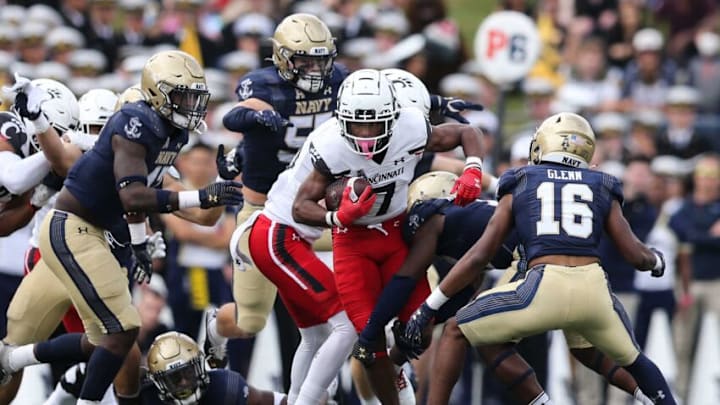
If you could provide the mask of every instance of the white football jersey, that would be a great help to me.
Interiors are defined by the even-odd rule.
[[[403,108],[395,122],[389,144],[381,163],[352,152],[340,134],[340,129],[337,124],[333,126],[333,133],[314,138],[312,142],[308,142],[314,167],[329,172],[333,177],[348,176],[360,176],[367,179],[378,197],[369,214],[355,221],[355,225],[375,225],[397,216],[406,211],[408,187],[414,176],[414,170],[421,158],[430,134],[430,125],[422,112],[415,108]]]
[[[323,123],[309,134],[306,141],[291,162],[286,170],[281,173],[273,184],[267,195],[267,200],[263,209],[263,213],[272,220],[292,227],[303,238],[312,242],[321,236],[323,228],[297,223],[292,217],[292,207],[300,186],[313,170],[313,165],[309,150],[310,144],[315,140],[326,137],[339,136],[339,126],[336,118],[331,118]]]

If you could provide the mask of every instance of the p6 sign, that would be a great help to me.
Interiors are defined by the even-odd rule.
[[[529,17],[522,13],[513,11],[499,11],[488,16],[479,27],[475,37],[474,49],[475,57],[479,64],[483,73],[493,82],[497,84],[506,84],[514,82],[524,77],[530,70],[537,60],[540,50],[540,38],[535,24]]]

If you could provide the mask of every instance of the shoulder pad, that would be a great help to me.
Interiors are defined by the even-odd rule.
[[[235,91],[239,101],[246,100],[250,98],[256,98],[268,102],[272,101],[270,86],[278,84],[282,80],[274,67],[270,67],[252,71],[243,76],[239,81]]]
[[[111,119],[118,116],[115,125],[115,129],[116,133],[129,139],[134,140],[147,136],[156,137],[162,139],[168,136],[165,126],[160,115],[151,108],[148,104],[142,101],[132,103],[128,103],[122,106],[120,113],[116,113]]]
[[[501,175],[498,185],[496,199],[498,200],[507,194],[512,194],[517,186],[521,179],[525,177],[525,171],[520,168],[510,169]]]
[[[609,192],[610,198],[616,200],[622,205],[624,202],[624,198],[621,181],[615,177],[611,175],[606,173],[602,173],[602,177],[603,185]]]
[[[436,214],[443,214],[448,207],[453,205],[452,201],[448,199],[444,199],[433,199],[420,202],[414,205],[408,213],[407,222],[407,231],[410,236],[414,235],[426,220]]]

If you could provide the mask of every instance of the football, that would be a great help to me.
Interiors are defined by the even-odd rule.
[[[327,210],[337,210],[339,206],[343,191],[348,184],[352,183],[352,190],[350,193],[350,198],[352,202],[356,201],[366,188],[371,186],[369,182],[363,177],[349,177],[345,176],[338,179],[333,182],[326,188],[325,203]]]

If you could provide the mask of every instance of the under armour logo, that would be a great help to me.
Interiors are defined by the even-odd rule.
[[[342,233],[346,233],[348,232],[348,228],[346,227],[335,227],[335,232],[339,234]]]
[[[84,233],[88,233],[88,227],[78,227],[78,234],[82,234],[84,231]]]
[[[650,399],[654,401],[652,402],[657,402],[657,400],[666,399],[666,397],[663,391],[661,390],[657,390],[657,395]]]
[[[356,355],[356,357],[360,360],[367,358],[367,352],[366,348],[362,347],[360,347]]]
[[[300,237],[295,233],[294,232],[291,236],[293,241],[299,241],[300,239]]]
[[[399,158],[401,159],[395,160],[394,161],[394,165],[398,165],[399,163],[403,163],[405,162],[405,158],[403,157]]]
[[[218,196],[216,195],[209,195],[208,200],[213,203],[217,203],[218,201]]]

